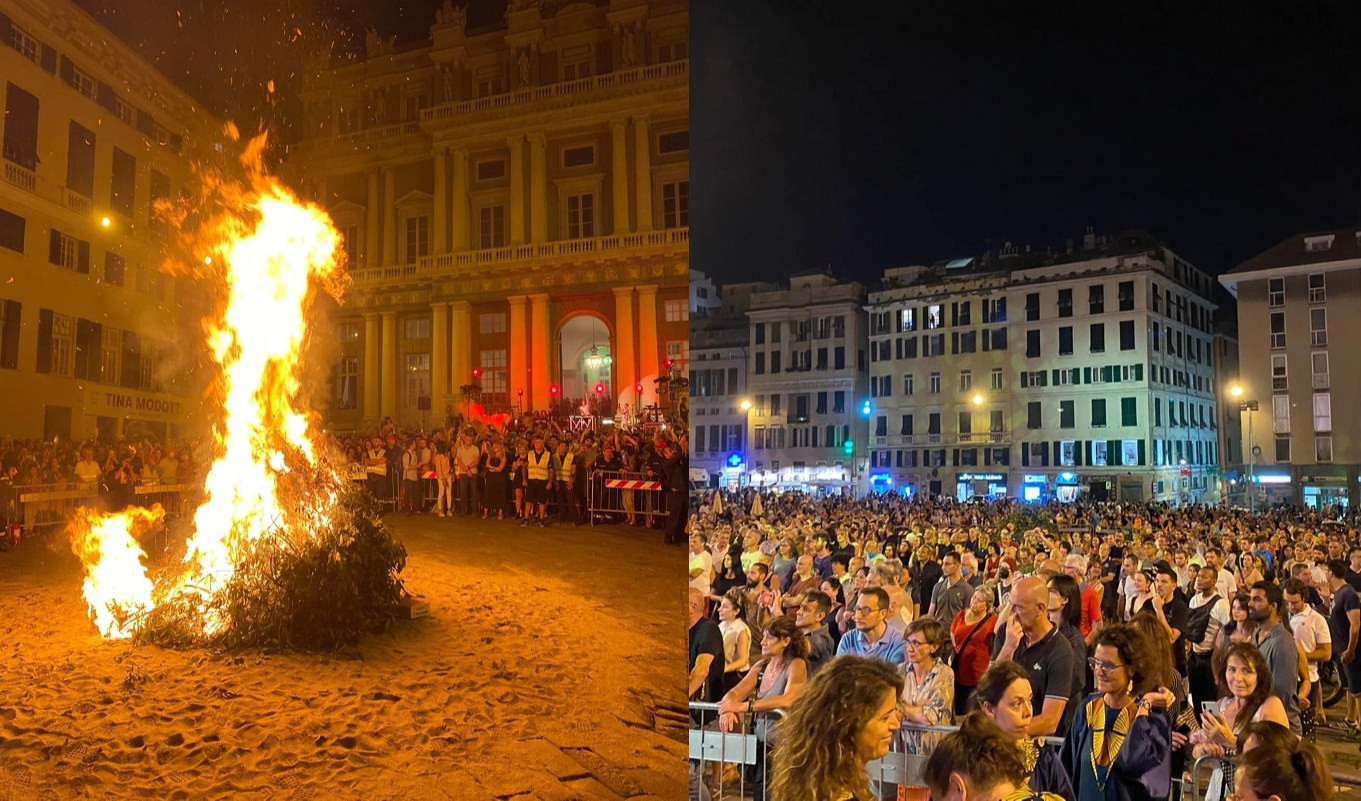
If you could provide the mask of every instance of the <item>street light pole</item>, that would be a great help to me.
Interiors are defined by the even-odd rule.
[[[1255,462],[1256,454],[1253,439],[1253,421],[1254,413],[1258,408],[1258,403],[1255,399],[1240,403],[1240,411],[1246,411],[1248,416],[1248,445],[1249,509],[1250,513],[1255,513],[1255,498],[1257,491],[1255,479]]]

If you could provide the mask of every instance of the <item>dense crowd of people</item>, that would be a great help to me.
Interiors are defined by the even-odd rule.
[[[523,525],[547,526],[552,520],[569,525],[603,522],[664,529],[670,542],[681,542],[688,503],[688,442],[666,430],[568,430],[556,418],[528,414],[518,418],[452,417],[444,425],[429,431],[399,431],[390,418],[372,435],[352,435],[337,439],[356,475],[363,475],[373,496],[408,514],[516,518]],[[660,484],[661,490],[614,489],[604,486],[604,477],[623,477]]]
[[[693,714],[696,724],[729,732],[753,730],[763,745],[745,777],[730,765],[692,771],[692,797],[740,777],[756,799],[971,798],[1178,799],[1186,772],[1198,758],[1214,765],[1207,798],[1327,799],[1332,792],[1326,766],[1313,744],[1316,726],[1326,725],[1321,684],[1340,681],[1347,700],[1331,711],[1337,733],[1360,740],[1361,696],[1361,542],[1356,514],[1279,508],[1253,514],[1235,508],[1106,502],[1037,506],[1004,501],[963,503],[881,496],[858,499],[744,491],[706,493],[689,525],[691,700],[717,703],[716,715]],[[891,749],[926,760],[923,778],[914,785],[872,787],[864,767]]]
[[[519,416],[452,416],[434,430],[401,430],[389,417],[371,434],[326,435],[350,479],[363,482],[374,498],[400,513],[518,519],[522,525],[547,525],[553,520],[570,525],[603,522],[664,529],[668,542],[681,543],[688,506],[688,444],[685,433],[663,428],[568,430],[555,418],[536,413]],[[179,485],[198,479],[208,453],[191,441],[164,442],[148,435],[110,443],[95,438],[85,441],[0,439],[0,518],[7,522],[35,520],[18,507],[19,493],[76,491],[101,496],[112,509],[136,504],[136,487],[150,484]],[[606,488],[602,479],[609,476],[659,483],[661,490]],[[62,504],[38,501],[40,523],[59,522]]]

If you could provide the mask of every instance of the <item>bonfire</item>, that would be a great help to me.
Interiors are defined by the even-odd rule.
[[[210,395],[221,416],[214,421],[212,461],[203,480],[203,500],[194,513],[183,562],[152,576],[140,541],[164,522],[161,508],[132,508],[106,513],[82,508],[71,523],[72,546],[85,568],[84,596],[93,622],[103,636],[177,646],[208,644],[332,648],[354,643],[363,632],[380,628],[396,617],[404,593],[399,577],[406,553],[379,522],[375,508],[345,479],[343,460],[325,445],[315,418],[303,407],[302,364],[315,300],[322,291],[341,301],[347,282],[339,234],[324,210],[302,201],[262,168],[263,134],[244,147],[241,175],[205,171],[200,196],[192,203],[158,205],[158,211],[180,231],[180,241],[164,270],[194,276],[222,289],[219,309],[203,322],[206,345],[218,370]]]

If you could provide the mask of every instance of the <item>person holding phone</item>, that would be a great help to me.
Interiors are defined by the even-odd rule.
[[[1233,643],[1227,650],[1217,675],[1221,685],[1227,687],[1230,694],[1216,702],[1202,702],[1201,728],[1191,734],[1192,757],[1224,756],[1240,748],[1239,738],[1250,723],[1268,721],[1289,727],[1284,704],[1274,695],[1270,672],[1265,659],[1256,646],[1249,642]],[[1206,799],[1219,799],[1224,797],[1225,763],[1220,763],[1212,774]]]

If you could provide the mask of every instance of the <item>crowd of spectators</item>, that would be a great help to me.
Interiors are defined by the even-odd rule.
[[[664,529],[668,542],[681,543],[688,508],[688,444],[685,434],[661,428],[625,430],[568,430],[556,417],[528,414],[519,417],[453,416],[433,430],[402,430],[389,418],[372,434],[326,434],[350,479],[364,483],[375,498],[399,513],[518,519],[522,525],[548,525],[551,519],[571,525],[600,522]],[[197,480],[209,454],[191,441],[164,441],[148,436],[115,442],[0,438],[0,517],[9,523],[26,519],[18,503],[20,493],[77,491],[102,496],[111,509],[136,504],[136,487],[150,484],[179,485]],[[662,490],[608,489],[600,479],[609,475],[658,483]],[[40,523],[59,522],[64,506],[44,501],[35,503]]]
[[[518,417],[452,416],[433,430],[401,430],[387,418],[375,433],[335,436],[355,478],[363,477],[374,497],[407,514],[519,519],[521,525],[584,525],[593,521],[664,529],[668,542],[681,543],[688,505],[688,443],[685,434],[657,427],[631,430],[616,428],[572,430],[558,418],[527,413]],[[605,477],[619,477],[658,483],[662,490],[615,489],[604,486]]]
[[[876,495],[863,499],[747,491],[709,491],[690,522],[691,698],[720,704],[713,726],[739,732],[772,711],[788,713],[785,723],[756,732],[768,744],[749,778],[759,801],[768,781],[775,787],[817,786],[824,778],[808,777],[807,709],[822,673],[856,658],[883,662],[896,674],[891,741],[894,750],[920,756],[972,752],[1001,737],[1019,757],[1023,776],[1008,766],[974,776],[967,765],[938,757],[923,786],[878,789],[877,797],[1033,797],[1037,793],[1077,799],[1176,799],[1186,770],[1200,756],[1216,763],[1209,798],[1248,793],[1244,780],[1284,799],[1328,798],[1326,771],[1311,742],[1324,719],[1322,679],[1342,682],[1347,703],[1334,708],[1332,725],[1341,736],[1360,740],[1361,541],[1355,514],[1279,508],[1253,514],[1235,508],[1108,502],[1036,506],[1004,501],[962,503]],[[867,801],[862,780],[837,778],[841,792]],[[1272,750],[1250,760],[1244,755],[1255,735]],[[949,735],[922,728],[967,722],[965,729]],[[1283,760],[1293,769],[1279,775],[1266,768]],[[789,776],[781,757],[803,760]],[[876,749],[862,743],[860,769]],[[725,778],[717,768],[708,783]]]

